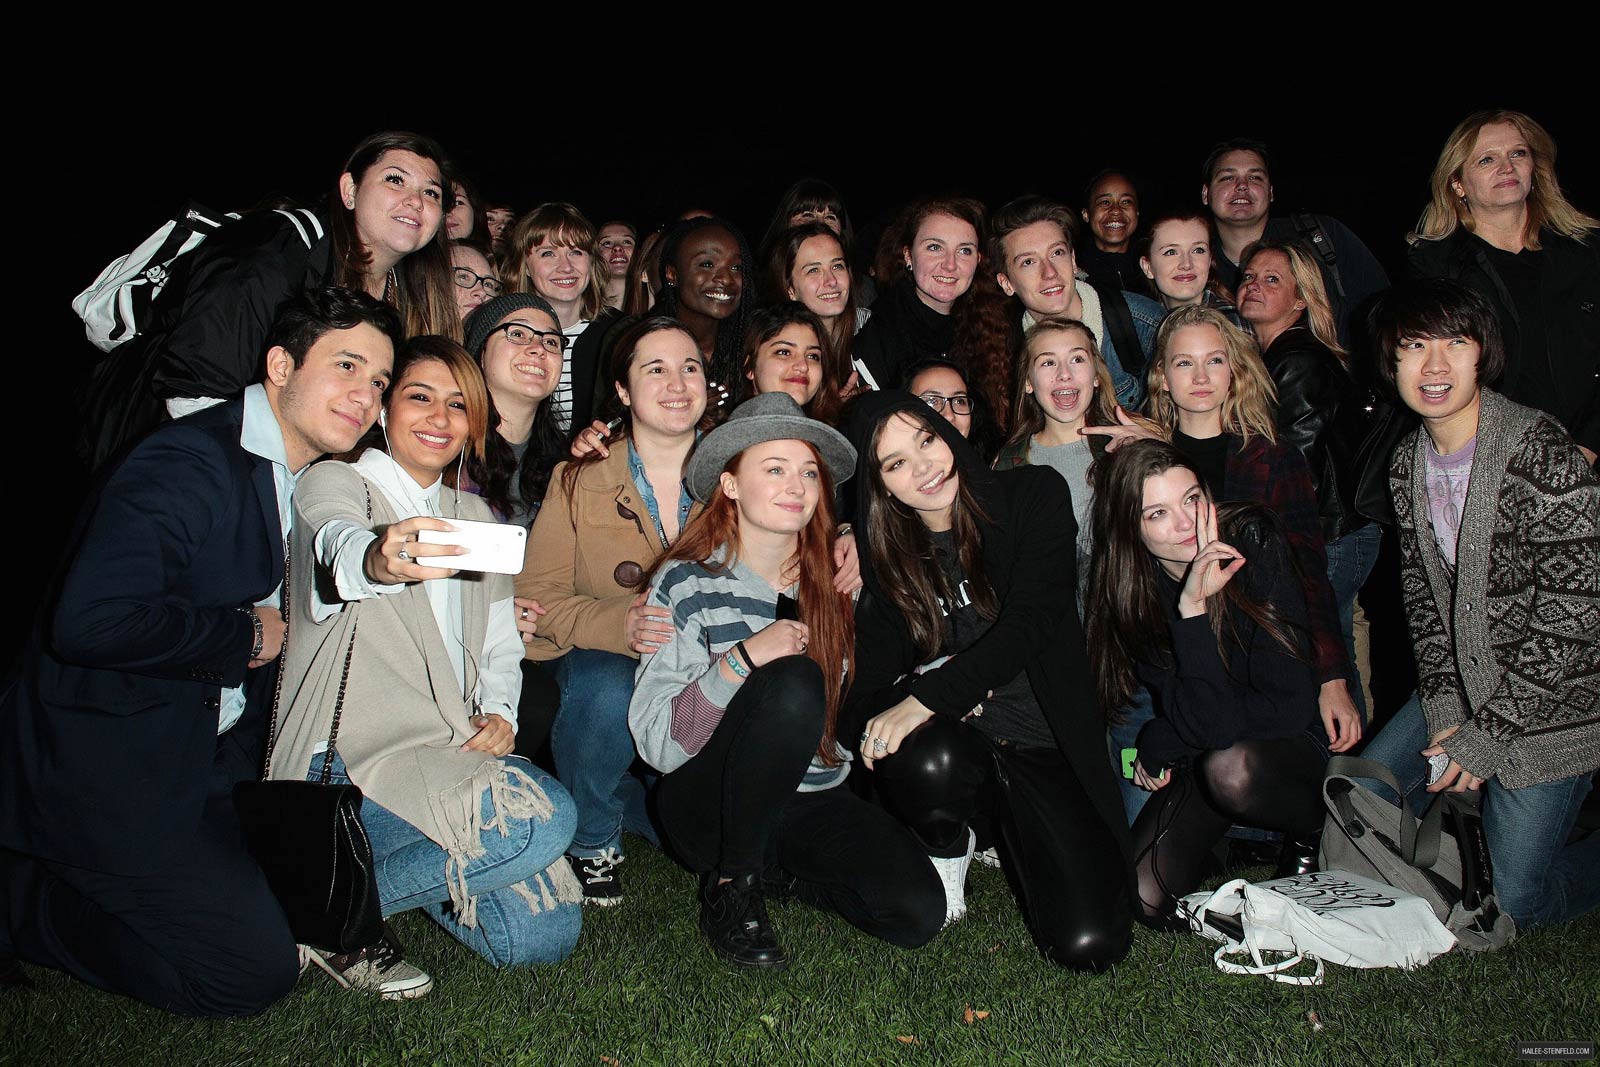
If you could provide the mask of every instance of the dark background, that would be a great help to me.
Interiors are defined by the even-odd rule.
[[[539,81],[556,60],[532,64],[515,92],[482,76],[342,83],[340,70],[318,95],[285,92],[280,69],[265,90],[246,89],[243,78],[194,77],[181,91],[130,92],[80,123],[58,126],[44,138],[56,232],[46,298],[43,358],[23,359],[23,388],[54,421],[74,421],[77,384],[96,355],[67,304],[111,259],[130,251],[190,198],[217,211],[242,211],[275,194],[320,206],[354,143],[381,128],[409,128],[436,137],[485,195],[509,199],[520,211],[555,198],[575,202],[596,224],[620,216],[646,230],[693,206],[727,215],[757,243],[780,194],[799,176],[825,177],[840,189],[859,232],[920,193],[960,192],[995,206],[1026,191],[1051,195],[1081,209],[1085,180],[1105,166],[1129,170],[1141,188],[1143,215],[1198,202],[1201,163],[1213,142],[1238,135],[1264,139],[1273,150],[1274,211],[1316,210],[1347,222],[1394,274],[1403,264],[1403,237],[1421,214],[1433,161],[1455,123],[1481,107],[1507,107],[1528,112],[1545,125],[1561,148],[1557,171],[1572,201],[1600,214],[1600,157],[1586,95],[1528,90],[1490,98],[1452,87],[1356,99],[1324,92],[1287,67],[1228,106],[1203,77],[1152,75],[1136,108],[1131,77],[1096,88],[1084,74],[993,89],[949,84],[959,77],[896,76],[893,105],[876,112],[846,91],[799,82],[758,96],[708,74],[705,84],[665,83],[603,107],[581,77]],[[46,453],[45,557],[54,557],[84,488],[69,451]],[[23,575],[21,604],[32,606],[51,571],[40,566]]]
[[[645,117],[631,128],[581,107],[561,113],[510,100],[492,106],[485,90],[476,102],[420,109],[414,104],[306,109],[279,100],[234,102],[225,124],[140,120],[127,111],[67,146],[65,213],[86,220],[58,293],[66,300],[91,281],[105,263],[133,247],[190,197],[216,210],[244,210],[271,193],[321,203],[354,143],[384,127],[412,129],[434,136],[486,194],[510,200],[521,211],[547,200],[571,200],[597,224],[618,216],[646,229],[693,205],[727,215],[758,242],[779,195],[798,176],[820,176],[839,186],[858,228],[923,192],[962,192],[997,205],[1023,192],[1047,193],[1081,209],[1085,180],[1105,166],[1129,169],[1142,189],[1145,213],[1198,202],[1201,164],[1211,144],[1230,135],[1257,137],[1272,147],[1276,213],[1304,209],[1335,215],[1356,230],[1387,266],[1400,266],[1403,236],[1420,215],[1433,162],[1454,124],[1479,107],[1508,107],[1529,112],[1550,130],[1561,150],[1557,169],[1572,201],[1600,213],[1600,170],[1592,117],[1574,96],[1549,92],[1479,98],[1455,91],[1375,102],[1263,103],[1271,92],[1242,96],[1237,107],[1195,106],[1195,94],[1185,92],[1173,107],[1200,116],[1170,119],[1155,96],[1146,110],[1043,87],[1035,94],[1014,92],[1008,108],[996,103],[941,112],[904,107],[875,118],[844,96],[794,97],[768,110],[711,94],[679,104],[694,122]],[[1041,99],[1032,115],[1023,97]]]

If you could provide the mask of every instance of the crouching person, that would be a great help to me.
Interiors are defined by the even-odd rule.
[[[1375,307],[1373,317],[1381,372],[1423,424],[1394,451],[1390,477],[1401,548],[1405,601],[1418,664],[1419,691],[1373,741],[1363,755],[1388,765],[1419,809],[1439,790],[1482,790],[1485,830],[1499,903],[1521,928],[1576,918],[1600,905],[1600,835],[1566,843],[1600,760],[1600,481],[1571,437],[1553,418],[1485,388],[1505,366],[1502,342],[1492,311],[1480,295],[1452,281],[1430,280],[1395,289]],[[1443,773],[1429,785],[1430,757],[1446,756]]]
[[[329,460],[308,471],[297,490],[289,567],[289,621],[277,738],[271,755],[270,777],[320,779],[327,759],[335,782],[352,781],[363,790],[362,821],[372,846],[383,915],[420,908],[450,934],[499,968],[557,962],[570,954],[579,933],[581,891],[562,857],[574,833],[573,804],[558,782],[512,754],[523,658],[508,576],[452,569],[459,545],[420,542],[422,531],[450,531],[452,520],[494,521],[482,498],[443,485],[466,449],[482,452],[490,409],[484,378],[464,348],[447,338],[424,335],[405,342],[387,386],[379,428],[353,462]],[[391,934],[379,944],[352,954],[310,953],[309,960],[343,984],[394,999],[422,996],[432,987],[431,977],[405,962]]]
[[[295,941],[262,873],[245,850],[231,798],[233,784],[259,774],[284,627],[279,598],[291,490],[300,471],[323,453],[349,450],[374,420],[402,327],[393,309],[361,293],[327,288],[296,299],[280,314],[270,337],[263,380],[230,402],[162,425],[111,466],[79,519],[62,571],[0,702],[0,954],[58,968],[88,983],[188,1016],[240,1016],[262,1011],[291,987],[297,974]]]

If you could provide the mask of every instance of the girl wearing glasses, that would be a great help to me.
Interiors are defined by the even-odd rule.
[[[621,317],[621,312],[605,306],[606,270],[598,253],[597,230],[572,204],[554,202],[541,205],[519,219],[509,235],[509,250],[500,268],[510,292],[536,293],[551,304],[569,344],[554,402],[554,414],[563,431],[588,424],[604,398],[595,395],[603,337]]]
[[[496,270],[474,241],[466,240],[451,240],[450,251],[455,299],[463,320],[476,308],[500,295],[502,286]]]
[[[970,390],[966,373],[955,361],[942,357],[930,357],[912,364],[908,369],[902,387],[915,395],[954,426],[987,464],[995,454],[1000,444],[999,427],[984,392]]]

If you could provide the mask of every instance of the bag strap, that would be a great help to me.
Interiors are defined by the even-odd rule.
[[[1324,789],[1325,798],[1336,807],[1341,822],[1347,823],[1355,816],[1347,791],[1334,795],[1327,790],[1327,783],[1333,779],[1370,778],[1388,786],[1401,798],[1401,805],[1396,808],[1396,837],[1401,859],[1411,866],[1423,869],[1431,868],[1438,860],[1442,817],[1448,794],[1442,793],[1436,796],[1420,820],[1414,822],[1405,806],[1406,792],[1386,765],[1359,757],[1335,755],[1328,760]]]
[[[1146,371],[1147,360],[1139,339],[1124,292],[1119,288],[1091,284],[1100,299],[1105,329],[1112,337],[1118,361],[1126,373],[1142,381]]]
[[[275,683],[266,753],[261,780],[268,780],[271,761],[277,738],[278,721],[289,634],[291,576],[290,567],[291,555],[290,540],[286,537],[285,544],[282,608],[285,630],[278,666],[279,672]],[[325,749],[320,781],[323,785],[331,784],[332,764],[336,751],[336,740],[344,703],[348,679],[359,621],[357,616],[352,623],[350,639],[343,665],[328,742]],[[369,524],[372,518],[370,488],[363,479],[366,516]]]

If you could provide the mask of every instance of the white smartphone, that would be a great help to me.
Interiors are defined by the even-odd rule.
[[[418,542],[433,544],[452,544],[465,546],[469,552],[451,557],[427,557],[417,562],[430,566],[436,561],[439,566],[453,569],[517,575],[522,570],[527,530],[519,525],[456,519],[443,519],[454,528],[449,531],[418,530]]]

